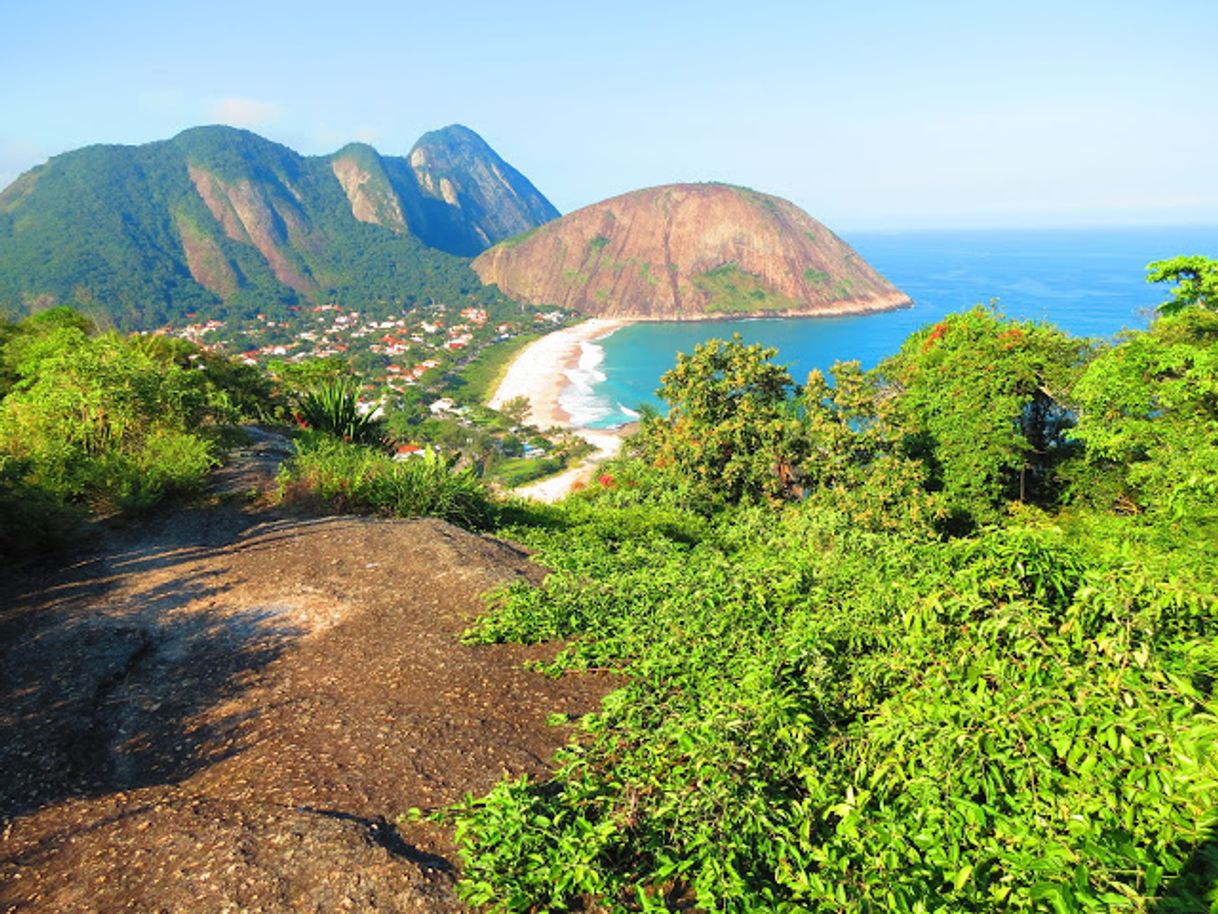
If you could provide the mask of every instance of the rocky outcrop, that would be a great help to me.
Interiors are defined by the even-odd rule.
[[[6,566],[0,574],[0,911],[345,911],[439,914],[464,910],[454,890],[457,854],[449,829],[406,817],[412,807],[437,809],[486,792],[504,776],[546,778],[549,758],[571,733],[548,722],[553,713],[575,718],[594,710],[614,683],[600,675],[544,677],[526,667],[554,656],[556,646],[466,645],[459,635],[485,606],[480,594],[518,580],[539,581],[544,573],[520,548],[433,520],[301,518],[241,507],[230,497],[209,508],[174,510],[144,523],[99,531],[88,552],[22,579]],[[224,491],[247,492],[241,473]]]
[[[274,182],[245,179],[232,183],[195,165],[188,165],[188,171],[202,200],[230,240],[252,244],[265,261],[278,281],[299,293],[310,296],[316,291],[316,285],[295,251],[302,247],[311,247],[308,236],[312,233],[309,221],[296,203]],[[189,262],[189,238],[183,237],[183,245]],[[208,286],[213,293],[218,289]]]
[[[430,247],[463,256],[474,256],[495,243],[554,219],[560,214],[524,176],[505,161],[475,132],[458,124],[425,134],[405,157],[381,156],[371,146],[351,144],[330,157],[331,169],[346,193],[354,218],[398,232],[413,234]]]
[[[372,147],[361,144],[351,144],[332,157],[331,168],[347,196],[354,216],[359,221],[382,226],[398,232],[409,231],[401,202],[386,173],[381,158]]]
[[[499,244],[479,256],[472,265],[484,283],[497,285],[508,296],[537,305],[554,305],[597,317],[676,320],[742,316],[828,315],[887,310],[908,306],[910,301],[833,232],[788,201],[743,188],[721,184],[680,184],[635,191],[588,207]]]
[[[405,161],[420,197],[418,218],[412,222],[412,228],[426,244],[454,253],[473,256],[495,243],[557,218],[559,213],[528,179],[499,156],[477,133],[460,124],[424,134],[415,145]]]

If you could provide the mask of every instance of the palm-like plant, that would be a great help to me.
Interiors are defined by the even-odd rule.
[[[356,388],[348,380],[340,378],[320,382],[300,395],[296,403],[296,414],[299,421],[308,428],[327,433],[352,443],[369,444],[379,443],[383,437],[381,423],[369,413],[361,413],[358,408]]]

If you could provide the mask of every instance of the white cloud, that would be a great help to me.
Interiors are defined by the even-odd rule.
[[[249,128],[262,127],[278,120],[282,112],[280,105],[253,99],[238,97],[226,97],[213,101],[208,108],[208,115],[211,120],[232,126]]]

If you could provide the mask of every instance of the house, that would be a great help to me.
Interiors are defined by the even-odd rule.
[[[467,407],[458,406],[451,400],[447,398],[442,398],[433,402],[429,405],[429,409],[432,414],[437,416],[445,414],[449,414],[457,416],[464,416],[468,411]]]

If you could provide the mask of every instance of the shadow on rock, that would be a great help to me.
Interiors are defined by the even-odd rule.
[[[238,729],[250,712],[223,714],[223,705],[242,691],[251,674],[274,660],[299,633],[273,607],[225,609],[221,570],[201,561],[219,556],[221,544],[169,544],[160,548],[120,551],[70,567],[44,586],[29,588],[7,604],[0,622],[0,771],[0,821],[8,821],[69,798],[87,797],[161,783],[173,783],[242,749]],[[140,585],[115,586],[121,576],[141,571]]]

